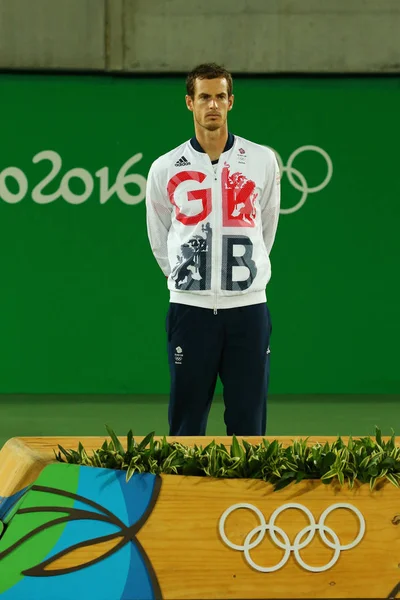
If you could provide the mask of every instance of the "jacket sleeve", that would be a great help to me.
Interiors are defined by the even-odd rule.
[[[278,164],[275,155],[271,149],[271,155],[268,161],[267,174],[267,181],[260,201],[261,209],[263,232],[263,237],[265,246],[269,255],[271,251],[274,241],[278,224],[280,205],[280,173]]]
[[[166,190],[162,189],[160,185],[160,173],[153,163],[149,171],[146,190],[146,213],[147,229],[150,245],[154,256],[165,276],[169,276],[170,272],[170,267],[168,257],[167,242],[169,230],[171,226],[172,205],[169,201]]]

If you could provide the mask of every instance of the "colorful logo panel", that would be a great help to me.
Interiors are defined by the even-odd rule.
[[[57,464],[46,467],[37,480],[19,501],[0,541],[0,593],[2,600],[13,600],[31,598],[67,600],[94,597],[98,600],[139,600],[161,598],[160,587],[150,562],[136,535],[151,514],[160,490],[161,478],[150,474],[135,474],[127,483],[125,472],[106,469]]]

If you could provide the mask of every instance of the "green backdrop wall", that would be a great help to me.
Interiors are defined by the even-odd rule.
[[[148,78],[120,79],[111,77],[0,75],[1,140],[0,147],[0,240],[1,264],[0,327],[0,393],[167,393],[169,386],[164,328],[168,299],[165,280],[151,254],[146,235],[144,196],[147,171],[153,159],[192,136],[192,119],[184,105],[184,78]],[[396,393],[400,392],[399,337],[400,180],[398,174],[400,79],[237,79],[235,83],[236,102],[230,118],[230,130],[257,142],[273,147],[282,160],[282,213],[272,257],[272,279],[267,291],[273,322],[271,393]]]

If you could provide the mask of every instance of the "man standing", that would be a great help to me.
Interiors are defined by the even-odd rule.
[[[224,418],[228,435],[266,435],[266,404],[269,375],[269,345],[271,325],[265,289],[271,275],[269,255],[274,241],[278,221],[280,201],[280,175],[275,155],[270,149],[229,133],[226,116],[233,106],[232,77],[225,69],[215,64],[203,64],[194,69],[187,77],[186,106],[193,113],[195,137],[157,159],[152,165],[149,173],[146,197],[148,235],[153,253],[168,281],[170,304],[167,316],[168,356],[171,379],[169,414],[170,435],[205,435],[207,420],[218,375],[222,381],[225,409]]]

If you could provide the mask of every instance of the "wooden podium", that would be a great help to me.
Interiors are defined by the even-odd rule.
[[[126,483],[125,472],[55,463],[54,451],[58,446],[76,449],[80,440],[88,452],[101,446],[105,438],[18,438],[9,440],[0,452],[0,518],[5,524],[0,543],[0,597],[5,600],[25,598],[32,600],[92,600],[198,599],[231,598],[239,599],[286,598],[394,598],[400,590],[400,490],[387,483],[372,492],[367,485],[358,485],[351,490],[346,486],[326,485],[316,480],[293,484],[279,491],[263,481],[246,479],[220,479],[171,475],[135,475]],[[178,438],[184,444],[205,446],[211,438]],[[231,438],[213,438],[229,447]],[[293,442],[290,438],[276,438],[285,444]],[[245,438],[251,443],[259,443],[260,438]],[[325,437],[317,441],[334,441]],[[318,440],[310,437],[310,445]]]

